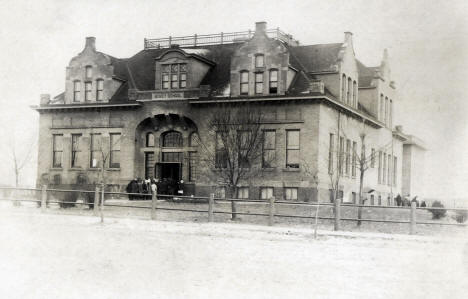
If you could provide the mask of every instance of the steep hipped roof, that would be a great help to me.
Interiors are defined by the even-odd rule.
[[[343,43],[335,43],[331,44],[323,44],[303,46],[291,47],[290,50],[297,58],[305,68],[307,72],[321,72],[338,71],[335,67],[338,61],[339,57],[339,53],[343,47]]]

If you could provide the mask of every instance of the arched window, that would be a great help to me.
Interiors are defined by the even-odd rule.
[[[352,80],[349,76],[348,80],[347,93],[347,104],[352,105]]]
[[[150,132],[146,134],[146,146],[149,147],[154,147],[155,145],[155,141],[153,133]]]
[[[346,75],[344,74],[342,75],[341,88],[341,98],[342,102],[345,102],[346,100]]]
[[[357,98],[358,94],[357,83],[356,81],[353,81],[353,105],[356,109],[358,105],[357,104]]]
[[[182,147],[183,145],[182,135],[180,132],[174,131],[168,131],[170,132],[165,132],[162,136],[162,146],[165,147]]]

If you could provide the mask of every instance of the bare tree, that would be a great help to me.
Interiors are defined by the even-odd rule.
[[[15,187],[19,187],[20,176],[24,168],[31,160],[33,155],[32,154],[36,149],[36,140],[32,134],[26,141],[26,143],[22,149],[23,150],[19,150],[14,138],[14,137],[10,141],[8,145],[11,159],[15,176]]]
[[[265,139],[262,124],[264,118],[261,110],[248,104],[219,104],[213,111],[210,118],[207,121],[208,133],[204,140],[200,140],[201,150],[201,161],[207,164],[212,173],[213,177],[217,177],[219,182],[227,188],[227,195],[232,198],[236,197],[239,184],[242,182],[247,182],[251,179],[261,174],[262,167],[271,163],[275,156],[263,155],[263,147]],[[236,218],[236,211],[235,202],[232,200],[232,219]]]

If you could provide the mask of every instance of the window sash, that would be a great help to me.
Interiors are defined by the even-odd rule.
[[[215,168],[217,168],[221,169],[227,168],[227,158],[228,158],[227,154],[228,154],[226,149],[225,148],[222,138],[222,132],[216,132],[215,149]]]
[[[255,93],[258,94],[262,94],[263,92],[263,73],[256,73],[255,76]]]
[[[263,133],[262,163],[262,167],[265,168],[269,168],[273,167],[274,162],[275,158],[276,148],[276,131],[274,130],[264,130]]]
[[[54,134],[53,137],[53,167],[56,168],[61,168],[62,166],[63,146],[63,135],[61,134]]]
[[[350,171],[350,161],[351,143],[349,139],[346,142],[346,159],[345,164],[346,166],[345,171],[346,175],[349,175]]]
[[[75,102],[79,102],[80,100],[80,96],[81,82],[77,81],[74,81],[74,86],[73,97],[73,101]]]
[[[294,188],[288,187],[286,188],[284,188],[285,194],[285,200],[297,200],[298,198],[297,196],[298,188]]]
[[[265,200],[267,200],[273,197],[273,192],[274,188],[272,187],[261,187],[260,190],[260,199]]]
[[[79,167],[81,161],[80,156],[81,156],[80,141],[82,135],[80,134],[72,134],[72,148],[71,167],[74,168]]]
[[[85,74],[87,78],[91,78],[92,76],[92,67],[90,66],[86,66],[85,69]]]
[[[193,182],[194,181],[196,180],[197,174],[197,153],[195,152],[189,152],[189,181]]]
[[[96,81],[96,100],[98,101],[102,101],[103,99],[103,86],[104,81],[101,79],[100,79]]]
[[[90,168],[98,168],[102,159],[101,150],[101,134],[91,134],[90,158]]]
[[[121,134],[119,133],[114,133],[110,134],[110,154],[109,167],[112,168],[120,168],[120,160],[121,140]]]
[[[272,94],[276,94],[278,91],[278,71],[276,70],[270,70],[269,83],[269,93]]]
[[[249,199],[249,187],[238,187],[237,190],[237,198],[240,199]]]
[[[264,55],[256,55],[255,58],[255,67],[258,68],[264,67]]]
[[[300,135],[299,130],[287,130],[286,133],[286,167],[297,168],[299,168],[300,162],[300,156],[299,158],[300,150]]]
[[[351,165],[352,173],[352,177],[355,177],[356,175],[356,158],[357,152],[356,154],[357,147],[357,143],[355,142],[353,142],[352,157],[352,167]]]
[[[92,83],[90,82],[85,82],[85,101],[90,101],[91,99],[92,87]]]
[[[333,165],[334,147],[334,134],[330,133],[329,136],[329,148],[328,165],[328,170],[329,174],[333,174]]]

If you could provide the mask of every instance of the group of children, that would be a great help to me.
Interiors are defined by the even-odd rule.
[[[177,181],[170,178],[164,178],[160,181],[156,179],[152,178],[148,178],[144,180],[140,178],[136,178],[129,182],[126,188],[126,192],[128,193],[129,200],[143,200],[145,199],[150,200],[152,194],[165,195],[178,195],[182,196],[184,193],[184,184],[183,180]]]

